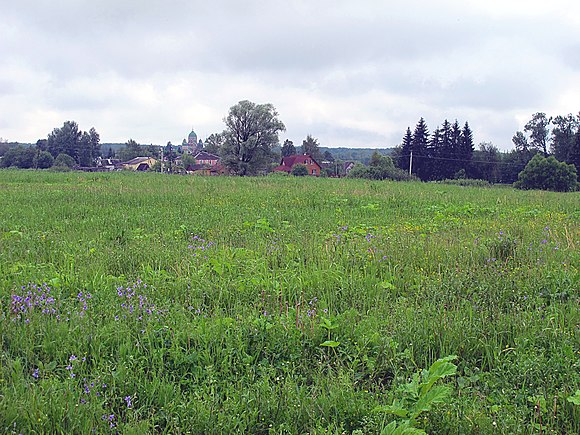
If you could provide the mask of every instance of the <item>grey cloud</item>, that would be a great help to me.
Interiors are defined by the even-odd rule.
[[[187,118],[198,116],[188,103],[188,98],[205,103],[208,112],[223,114],[201,128],[219,132],[221,119],[230,105],[243,98],[271,101],[286,108],[289,131],[320,136],[321,141],[379,146],[399,142],[410,118],[413,123],[422,115],[436,123],[449,116],[487,125],[480,130],[494,136],[513,128],[514,112],[542,110],[579,77],[580,69],[577,43],[580,32],[556,7],[550,7],[545,14],[520,14],[484,13],[467,3],[450,0],[437,2],[411,0],[403,4],[369,0],[358,2],[335,0],[259,1],[140,1],[22,0],[5,4],[0,22],[0,53],[8,70],[14,65],[35,72],[15,80],[16,74],[0,74],[1,108],[29,113],[38,109],[66,114],[82,112],[100,119],[105,134],[126,136],[132,125],[144,135],[167,136]],[[304,119],[301,95],[330,108],[317,119]],[[153,101],[144,105],[138,93],[151,91]],[[339,126],[328,119],[346,113]],[[168,92],[167,87],[180,82],[179,92]],[[122,119],[129,125],[121,127],[110,119]],[[354,104],[360,107],[356,113],[348,114]],[[369,117],[364,124],[355,117]],[[381,125],[381,119],[389,119],[389,125]],[[122,87],[135,86],[129,93]],[[489,112],[501,114],[496,120]]]

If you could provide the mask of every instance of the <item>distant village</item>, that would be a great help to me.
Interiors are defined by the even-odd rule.
[[[227,168],[221,162],[220,156],[205,150],[203,142],[192,129],[187,138],[182,141],[181,145],[175,146],[170,143],[166,146],[140,146],[141,151],[147,151],[146,155],[134,157],[126,161],[112,156],[106,158],[102,157],[96,158],[96,167],[79,167],[78,169],[91,172],[101,172],[127,170],[140,172],[149,171],[178,173],[207,176],[229,175]],[[294,154],[282,157],[279,165],[271,168],[271,172],[291,174],[299,164],[300,168],[304,172],[299,175],[340,177],[347,175],[355,165],[355,161],[335,161],[329,152],[323,156],[331,159],[315,158],[308,154]]]

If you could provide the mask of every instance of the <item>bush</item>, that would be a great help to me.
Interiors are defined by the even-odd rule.
[[[64,153],[60,153],[55,159],[53,163],[53,166],[58,167],[66,167],[71,168],[75,166],[76,162],[73,157],[69,155]]]
[[[413,181],[418,178],[409,175],[405,170],[393,167],[390,157],[381,157],[384,159],[388,159],[388,161],[383,161],[384,164],[373,165],[373,161],[369,167],[367,167],[360,163],[357,163],[350,171],[348,175],[349,178],[361,178],[375,180]],[[392,164],[388,164],[389,161]]]
[[[39,169],[45,169],[49,168],[53,166],[54,160],[53,156],[47,151],[42,151],[35,156],[34,161],[34,167],[38,168]]]
[[[577,175],[575,166],[564,162],[560,162],[552,156],[546,158],[537,153],[528,163],[524,169],[518,176],[518,180],[513,186],[520,189],[534,189],[558,191],[563,192],[576,190],[577,186]]]
[[[292,167],[291,174],[295,176],[306,176],[310,173],[308,173],[308,168],[303,164],[297,164]]]

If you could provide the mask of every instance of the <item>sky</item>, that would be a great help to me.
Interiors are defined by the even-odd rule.
[[[580,1],[492,0],[393,1],[353,0],[192,0],[186,1],[162,0],[0,0],[0,137],[8,141],[34,143],[68,120],[77,121],[81,130],[97,129],[103,143],[123,143],[131,138],[142,144],[179,144],[193,128],[201,139],[223,130],[229,108],[242,100],[273,104],[286,128],[279,136],[300,145],[309,133],[323,146],[384,148],[399,145],[408,126],[412,129],[423,116],[431,132],[446,119],[470,124],[476,145],[488,141],[503,150],[513,149],[511,138],[538,111],[554,116],[580,112]]]

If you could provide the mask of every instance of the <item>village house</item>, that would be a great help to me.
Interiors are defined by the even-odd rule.
[[[288,156],[283,158],[279,166],[278,166],[272,170],[277,171],[291,173],[293,167],[298,164],[304,164],[308,170],[308,174],[314,176],[320,176],[321,166],[311,156],[307,154],[301,155],[294,155]]]
[[[123,169],[135,171],[147,171],[157,163],[156,159],[152,157],[137,157],[135,158],[123,163]]]
[[[217,166],[219,163],[219,156],[209,153],[205,151],[201,151],[194,156],[196,163],[196,164],[212,166]]]
[[[189,165],[186,169],[187,173],[195,175],[219,175],[224,173],[224,168],[220,164],[219,160],[220,160],[219,156],[203,151],[196,153],[195,158],[195,164]]]

